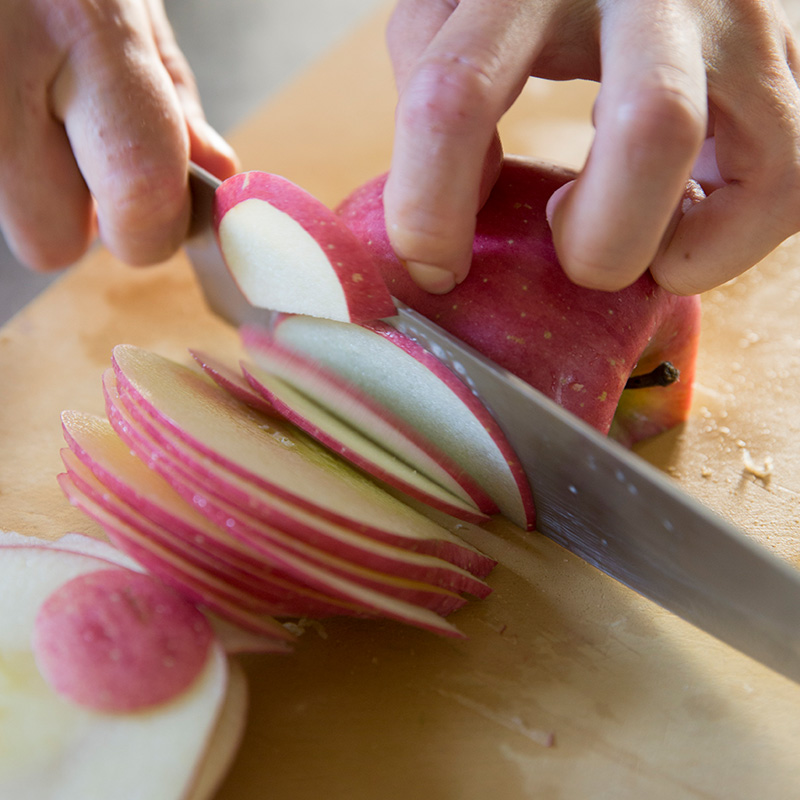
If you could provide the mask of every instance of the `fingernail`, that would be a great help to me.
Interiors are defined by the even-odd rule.
[[[550,197],[546,205],[545,215],[549,226],[552,227],[553,221],[557,207],[559,206],[574,184],[574,180],[569,182],[556,189]]]
[[[456,279],[454,274],[448,270],[443,269],[439,267],[418,262],[406,261],[406,267],[412,280],[421,288],[433,294],[444,294],[452,290],[456,284]]]

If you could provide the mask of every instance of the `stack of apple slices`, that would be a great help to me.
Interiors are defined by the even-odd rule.
[[[284,651],[290,646],[291,634],[274,618],[342,615],[389,618],[448,636],[461,635],[444,617],[464,605],[464,593],[483,598],[491,591],[483,580],[495,563],[438,524],[394,497],[361,472],[270,410],[227,368],[216,364],[212,373],[235,390],[229,392],[201,372],[140,348],[121,344],[113,350],[112,366],[103,377],[108,419],[71,411],[61,414],[67,446],[62,454],[66,471],[58,478],[68,498],[103,527],[111,541],[145,568],[197,604],[262,641],[261,650]],[[462,502],[468,517],[484,517]]]

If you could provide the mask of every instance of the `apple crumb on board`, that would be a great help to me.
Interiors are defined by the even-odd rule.
[[[763,481],[768,481],[772,473],[773,465],[773,459],[771,455],[766,455],[760,463],[755,461],[747,448],[742,448],[742,452],[744,468],[744,472],[753,476]]]

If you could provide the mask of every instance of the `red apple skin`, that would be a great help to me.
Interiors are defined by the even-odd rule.
[[[264,172],[252,171],[234,175],[222,183],[215,193],[214,228],[219,239],[219,227],[225,215],[238,204],[248,199],[260,199],[294,219],[317,243],[326,256],[344,291],[351,322],[364,321],[392,315],[394,311],[393,301],[368,251],[334,212],[302,188],[283,177]],[[308,291],[310,287],[298,287],[298,292]]]
[[[690,405],[700,324],[700,298],[675,296],[656,284],[649,272],[624,290],[612,293],[578,287],[567,278],[557,259],[544,209],[553,191],[574,176],[571,172],[542,163],[507,157],[492,193],[478,216],[472,265],[468,277],[446,295],[431,295],[415,285],[390,246],[385,227],[382,194],[386,176],[379,176],[356,190],[337,208],[343,220],[367,245],[377,261],[392,294],[472,346],[602,432],[608,433],[627,446],[670,428],[686,419]],[[680,381],[667,387],[623,390],[629,375],[648,372],[661,361],[671,361],[680,371]]]

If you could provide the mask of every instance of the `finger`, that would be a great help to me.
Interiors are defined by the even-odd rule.
[[[595,112],[596,135],[587,163],[575,183],[552,202],[550,211],[556,248],[565,271],[578,284],[596,289],[617,290],[635,281],[653,260],[680,200],[706,134],[707,112],[705,68],[698,32],[679,3],[668,0],[633,0],[613,5],[602,22],[602,85]]]
[[[398,103],[393,159],[384,194],[387,229],[394,249],[407,264],[412,278],[429,291],[446,292],[466,276],[470,264],[476,214],[481,200],[481,188],[496,167],[497,146],[488,162],[486,158],[496,134],[497,122],[521,90],[528,75],[537,39],[537,20],[530,4],[520,2],[492,3],[487,0],[462,1],[441,28],[407,77]]]
[[[14,12],[2,14],[4,61],[3,80],[0,84],[0,147],[4,157],[0,160],[0,217],[5,238],[12,251],[21,262],[38,269],[52,269],[72,263],[83,253],[94,235],[94,219],[91,198],[73,158],[63,127],[50,116],[46,88],[60,59],[59,49],[38,37],[37,58],[30,58],[29,49],[37,34],[37,18]],[[26,86],[24,94],[18,89]]]
[[[679,294],[699,293],[723,283],[753,266],[788,237],[800,230],[800,92],[788,66],[778,67],[773,60],[770,70],[771,81],[759,80],[760,71],[751,65],[745,70],[752,80],[736,79],[728,84],[740,88],[723,98],[728,114],[717,113],[714,142],[718,169],[722,185],[689,209],[680,221],[673,236],[651,267],[655,279],[669,290]]]
[[[130,4],[120,8],[118,15],[100,11],[86,20],[80,34],[73,40],[63,67],[55,81],[52,94],[54,111],[63,121],[78,164],[96,204],[100,234],[110,250],[129,264],[157,263],[172,254],[182,242],[188,228],[190,204],[187,183],[189,147],[187,130],[177,93],[158,53],[144,8]]]
[[[240,170],[239,159],[230,145],[207,121],[202,106],[194,74],[186,58],[178,45],[161,0],[148,0],[153,37],[163,64],[176,90],[185,117],[189,135],[190,155],[193,160],[213,174],[223,179]]]
[[[386,34],[387,48],[390,56],[397,89],[401,91],[414,67],[438,32],[458,5],[454,0],[400,0],[391,15]]]

